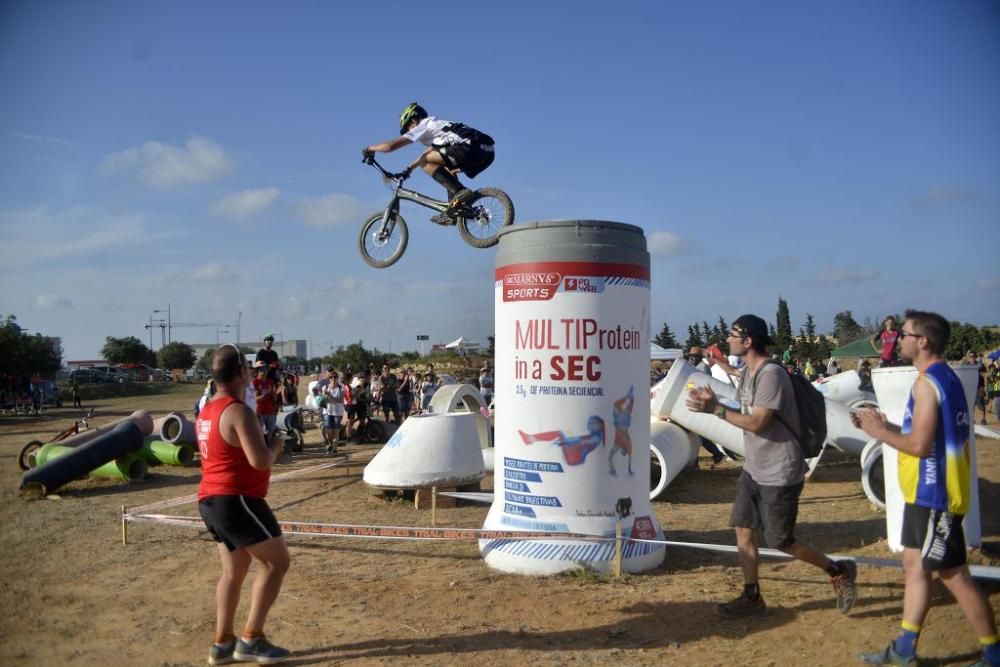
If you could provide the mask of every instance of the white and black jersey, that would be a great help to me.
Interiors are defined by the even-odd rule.
[[[418,125],[404,135],[408,139],[416,143],[437,147],[457,145],[467,145],[477,147],[481,145],[493,145],[494,141],[490,136],[461,123],[439,119],[432,115],[420,121]]]
[[[476,176],[491,165],[495,158],[494,141],[490,136],[461,123],[442,120],[432,116],[422,119],[417,126],[403,136],[412,141],[421,143],[434,149],[443,157],[446,168],[458,169],[471,178]]]

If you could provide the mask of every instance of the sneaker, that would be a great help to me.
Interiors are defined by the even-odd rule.
[[[236,641],[233,657],[238,661],[245,662],[255,662],[259,664],[274,664],[285,660],[292,654],[289,650],[274,645],[261,635],[252,645],[247,643],[241,638]]]
[[[715,611],[716,615],[722,618],[731,619],[749,617],[758,617],[767,615],[767,609],[762,595],[755,600],[751,600],[744,592],[739,597],[728,603],[720,604],[715,607]]]
[[[430,218],[431,222],[441,225],[452,225],[456,223],[456,220],[447,213],[441,213]]]
[[[886,648],[881,651],[872,653],[862,654],[859,657],[862,662],[869,665],[893,667],[894,666],[914,667],[918,664],[916,656],[903,656],[895,652],[894,643],[890,642]]]
[[[842,613],[846,613],[850,611],[855,603],[857,595],[856,587],[857,567],[855,561],[851,560],[845,560],[840,562],[844,569],[843,573],[830,578],[835,592],[837,601],[837,609]]]
[[[449,202],[449,210],[453,211],[475,198],[475,193],[467,188],[460,189]]]
[[[235,662],[234,651],[237,640],[233,639],[225,644],[221,645],[213,643],[208,660],[209,665],[223,665]]]

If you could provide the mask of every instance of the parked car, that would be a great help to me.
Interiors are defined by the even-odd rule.
[[[100,371],[111,377],[113,381],[121,383],[130,382],[134,380],[135,376],[127,370],[114,366],[94,366],[93,369]]]
[[[104,384],[117,382],[114,378],[108,374],[94,368],[85,368],[72,371],[69,376],[70,381],[75,381],[79,384]]]
[[[41,406],[49,406],[62,407],[62,403],[61,392],[55,381],[46,379],[36,378],[32,378],[32,382],[33,388],[41,390]]]

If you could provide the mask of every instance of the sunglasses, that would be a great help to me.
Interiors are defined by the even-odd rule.
[[[917,338],[926,336],[912,332],[908,332],[901,329],[899,332],[899,338],[911,337],[915,337]]]

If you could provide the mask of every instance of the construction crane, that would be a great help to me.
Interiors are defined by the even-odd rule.
[[[236,325],[231,324],[209,323],[177,323],[160,320],[155,320],[148,324],[144,325],[144,328],[149,329],[158,326],[161,330],[161,346],[166,344],[164,343],[167,334],[167,330],[171,330],[174,328],[192,328],[215,327],[216,331],[217,344],[219,344],[219,329],[232,327]]]

